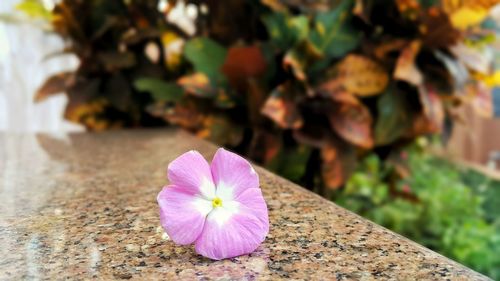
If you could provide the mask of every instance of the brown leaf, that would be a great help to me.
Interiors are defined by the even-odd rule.
[[[47,79],[43,85],[39,88],[35,94],[34,99],[35,102],[40,102],[51,96],[56,94],[63,93],[75,83],[75,77],[74,73],[70,72],[64,72],[52,76]]]
[[[341,61],[337,66],[338,74],[337,79],[341,80],[345,89],[350,92],[360,96],[371,96],[379,94],[385,89],[388,83],[389,79],[388,75],[384,68],[370,58],[363,56],[354,54],[350,54]]]
[[[286,95],[287,88],[283,85],[281,85],[273,91],[271,95],[266,101],[261,111],[262,114],[268,117],[272,120],[279,126],[284,129],[297,129],[303,126],[303,120],[300,114],[295,105]]]
[[[461,33],[456,29],[455,29],[450,20],[448,15],[442,10],[436,7],[432,7],[425,11],[422,20],[422,24],[420,28],[422,39],[423,45],[429,48],[435,49],[440,48],[446,48],[451,46],[457,43],[461,37]]]
[[[356,160],[356,155],[355,150],[350,146],[331,141],[321,149],[322,167],[322,176],[325,186],[332,189],[336,189],[342,186],[351,174],[355,166]]]
[[[248,79],[251,78],[259,77],[265,73],[267,66],[267,64],[259,46],[248,46],[246,47],[233,47],[229,49],[224,63],[222,67],[222,71],[226,76],[232,86],[238,89],[244,88]]]
[[[421,47],[421,41],[415,40],[403,49],[396,63],[394,74],[394,78],[405,81],[418,87],[423,81],[423,76],[417,66],[415,61]]]
[[[394,52],[398,52],[408,44],[408,41],[403,39],[394,39],[394,40],[383,42],[379,45],[375,47],[374,54],[376,58],[383,61],[387,59],[388,59],[389,55]]]
[[[200,97],[214,97],[216,94],[216,89],[213,88],[209,79],[204,73],[193,73],[195,74],[187,75],[182,77],[177,80],[177,84],[185,89],[186,92],[192,95]]]
[[[335,96],[336,105],[334,110],[331,111],[328,117],[331,125],[338,134],[347,141],[363,148],[369,149],[373,147],[374,143],[372,132],[372,124],[373,122],[372,117],[367,107],[362,104],[356,97],[347,92],[338,92]]]

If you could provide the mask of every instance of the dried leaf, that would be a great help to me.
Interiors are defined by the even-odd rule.
[[[303,126],[303,120],[298,110],[293,102],[287,97],[286,93],[287,89],[283,84],[273,91],[266,101],[261,111],[262,114],[268,117],[272,120],[279,126],[284,129],[297,129]]]
[[[374,61],[369,58],[359,55],[350,54],[346,57],[337,65],[338,73],[337,79],[341,80],[345,89],[350,92],[360,96],[370,96],[380,94],[387,86],[389,79],[388,75],[384,68]]]
[[[53,95],[63,93],[75,83],[75,77],[74,73],[70,72],[64,72],[52,76],[47,79],[43,85],[39,88],[35,94],[34,99],[35,102],[40,102]]]
[[[370,113],[367,107],[362,104],[358,99],[348,92],[339,92],[335,94],[336,105],[333,110],[330,112],[328,117],[331,125],[338,134],[348,142],[366,149],[372,148],[374,144],[372,133],[372,123],[373,121]]]
[[[190,75],[184,76],[177,80],[177,84],[185,89],[186,92],[190,94],[195,96],[208,98],[215,97],[216,93],[216,89],[212,86],[210,81],[208,77],[203,73],[195,73]]]
[[[396,63],[394,74],[394,78],[405,81],[416,86],[422,85],[423,80],[423,76],[416,64],[416,58],[420,50],[421,42],[417,40],[412,42],[407,46],[403,49]]]
[[[259,46],[248,46],[246,47],[233,47],[229,49],[222,67],[222,71],[228,79],[231,85],[237,89],[243,89],[249,79],[262,76],[265,73],[267,64]]]

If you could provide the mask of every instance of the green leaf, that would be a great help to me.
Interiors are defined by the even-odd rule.
[[[310,37],[311,42],[328,58],[338,58],[343,56],[348,52],[356,48],[360,42],[361,36],[361,32],[350,25],[352,5],[352,1],[343,1],[340,5],[332,11],[328,12],[320,13],[316,16],[315,21],[314,28],[311,30]]]
[[[388,87],[384,93],[379,98],[377,102],[378,116],[375,127],[375,141],[376,145],[386,145],[394,141],[403,135],[412,124],[412,117],[411,110],[406,102],[405,93],[399,92],[395,89],[394,85]]]
[[[183,93],[183,89],[179,86],[174,83],[164,81],[159,79],[151,78],[139,78],[134,81],[134,86],[137,90],[141,91],[148,92],[152,95],[155,100],[160,101],[170,101],[174,102],[178,100],[182,97]]]
[[[190,40],[185,44],[184,53],[187,60],[192,63],[196,71],[206,74],[212,82],[217,82],[225,76],[220,71],[226,57],[227,50],[216,42],[207,38],[195,38]]]
[[[299,16],[291,17],[286,15],[282,13],[273,13],[265,15],[262,19],[267,29],[272,42],[279,48],[284,50],[289,48],[301,40],[306,39],[309,33],[309,22],[307,17],[303,15]]]

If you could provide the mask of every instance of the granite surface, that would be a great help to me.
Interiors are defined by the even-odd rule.
[[[266,241],[251,255],[215,262],[197,255],[191,246],[176,246],[160,228],[156,195],[166,183],[165,169],[169,162],[185,151],[195,148],[210,160],[215,150],[214,146],[176,130],[146,131],[124,131],[96,134],[45,135],[24,135],[0,134],[0,280],[40,279],[55,280],[63,279],[210,280],[272,280],[283,279],[334,280],[369,279],[394,280],[486,280],[487,278],[438,254],[353,214],[279,177],[258,167],[262,188],[269,207],[271,227]]]

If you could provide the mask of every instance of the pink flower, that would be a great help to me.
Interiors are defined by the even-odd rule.
[[[269,224],[267,206],[262,195],[257,174],[248,161],[233,153],[220,148],[215,155],[210,166],[198,151],[190,151],[180,156],[170,163],[168,167],[168,178],[171,184],[165,187],[158,195],[157,200],[160,207],[160,218],[162,226],[173,241],[178,244],[185,245],[194,243],[196,252],[206,257],[217,260],[233,257],[253,252],[264,240],[269,230]]]

